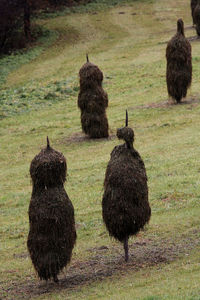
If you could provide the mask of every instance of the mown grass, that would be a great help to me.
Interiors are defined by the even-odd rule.
[[[198,283],[198,281],[200,266],[196,264],[196,260],[198,260],[199,254],[199,247],[198,250],[191,253],[192,258],[189,260],[187,256],[178,261],[160,268],[153,268],[155,269],[148,268],[144,270],[141,270],[134,274],[128,271],[114,277],[112,281],[107,279],[85,287],[75,293],[69,292],[70,299],[124,299],[160,300],[178,299],[179,300],[187,299],[194,300],[199,300],[200,289]],[[51,295],[38,297],[37,299],[63,299],[66,294],[63,292],[57,295]]]
[[[187,26],[191,25],[189,5],[186,0],[179,3],[170,0],[158,1],[118,1],[118,6],[111,8],[109,1],[105,2],[110,8],[105,11],[99,10],[96,15],[78,10],[74,13],[46,19],[38,19],[37,24],[56,34],[57,39],[45,44],[41,51],[34,48],[37,54],[27,58],[28,52],[20,56],[5,58],[7,67],[3,76],[6,81],[2,85],[0,105],[1,111],[0,133],[1,145],[0,159],[1,215],[0,221],[1,251],[0,265],[2,292],[1,298],[20,299],[29,293],[29,297],[42,299],[199,299],[199,200],[200,196],[199,177],[200,168],[198,164],[199,151],[199,60],[200,50],[198,41],[193,41],[193,83],[187,99],[195,97],[196,101],[189,104],[175,105],[165,105],[167,98],[165,79],[165,53],[166,41],[174,34],[177,17],[183,17]],[[85,52],[89,53],[91,61],[97,63],[104,73],[104,88],[108,93],[110,102],[108,113],[111,134],[115,134],[116,128],[124,125],[125,109],[129,111],[130,126],[134,128],[136,138],[135,146],[144,159],[149,179],[149,196],[152,209],[152,219],[146,230],[130,240],[131,244],[145,240],[148,247],[148,240],[153,240],[157,250],[167,247],[164,241],[181,245],[184,237],[192,247],[186,246],[183,254],[174,252],[172,261],[151,266],[145,265],[138,270],[128,267],[111,276],[103,276],[92,282],[85,280],[83,286],[54,290],[45,295],[36,295],[26,292],[26,284],[37,283],[31,262],[27,256],[26,243],[28,231],[28,218],[27,213],[31,192],[31,184],[29,174],[29,166],[32,159],[44,145],[48,134],[53,147],[64,153],[68,162],[68,179],[65,187],[75,207],[78,239],[73,255],[72,263],[94,260],[100,246],[107,246],[108,250],[100,254],[109,262],[113,257],[123,255],[122,246],[110,239],[102,223],[101,210],[101,202],[105,170],[112,148],[119,143],[114,136],[111,140],[91,141],[81,139],[80,114],[77,108],[78,80],[78,70],[85,60]],[[189,28],[185,30],[187,36],[195,35],[194,29]],[[21,294],[15,293],[15,286],[22,286]],[[134,246],[131,261],[134,262]],[[84,269],[79,272],[84,275]],[[17,64],[13,69],[13,63]]]

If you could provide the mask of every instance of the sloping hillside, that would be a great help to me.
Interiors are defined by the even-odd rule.
[[[37,43],[35,48],[23,54],[4,58],[1,62],[0,139],[0,182],[1,190],[0,247],[1,251],[0,262],[0,299],[11,299],[149,299],[199,299],[200,291],[200,265],[199,260],[200,240],[199,201],[200,197],[199,170],[199,129],[200,97],[199,89],[200,71],[200,53],[199,40],[195,39],[195,30],[191,27],[192,23],[189,1],[155,0],[137,1],[123,1],[118,5],[103,10],[96,6],[85,12],[78,8],[72,13],[64,15],[56,14],[54,18],[38,19],[37,23],[45,28],[46,35]],[[78,239],[73,254],[71,264],[60,277],[60,285],[39,283],[36,277],[27,252],[26,243],[29,225],[27,212],[32,190],[29,174],[30,162],[45,144],[47,135],[49,136],[52,146],[66,156],[68,164],[68,177],[65,187],[74,205]],[[113,147],[120,143],[115,136],[116,128],[124,126],[125,108],[129,110],[129,124],[134,130],[136,139],[135,146],[143,158],[146,166],[149,182],[149,198],[152,209],[152,217],[147,229],[130,240],[130,261],[126,264],[123,259],[123,246],[110,239],[102,221],[101,208],[105,170]],[[88,140],[81,131],[80,113],[77,107],[77,99],[79,87],[78,71],[84,62],[86,51],[91,59],[104,72],[104,87],[109,97],[109,107],[107,111],[110,129],[110,139]],[[187,98],[178,106],[168,101],[165,77],[166,62],[165,57],[166,43],[176,31],[176,20],[181,17],[184,19],[186,36],[191,39],[193,60],[193,82]]]

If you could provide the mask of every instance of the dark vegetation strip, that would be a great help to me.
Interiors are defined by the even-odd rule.
[[[94,14],[99,11],[105,10],[105,9],[120,5],[120,6],[128,4],[132,4],[134,2],[141,2],[154,3],[155,0],[96,0],[92,1],[85,1],[84,3],[80,3],[77,5],[70,6],[66,7],[66,6],[56,10],[48,9],[45,12],[44,10],[39,14],[35,15],[35,18],[45,18],[43,19],[49,18],[53,18],[59,16],[63,16],[68,14],[77,13],[94,13]]]
[[[40,14],[41,11],[46,11],[50,10],[55,11],[57,7],[68,6],[84,2],[84,3],[89,1],[85,0],[24,0],[1,0],[0,3],[0,54],[11,53],[12,50],[23,48],[33,40],[32,27],[32,21],[34,13]]]

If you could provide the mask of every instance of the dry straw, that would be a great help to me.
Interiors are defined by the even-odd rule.
[[[106,92],[102,89],[103,74],[99,68],[95,65],[90,62],[87,55],[87,61],[81,68],[79,72],[80,80],[80,91],[78,97],[78,106],[81,111],[81,118],[82,130],[91,138],[99,138],[108,137],[108,122],[106,114],[106,109],[108,105],[108,97]]]
[[[193,21],[193,25],[195,25],[196,24],[194,15],[194,11],[197,4],[197,0],[191,0],[191,13]]]
[[[66,178],[66,173],[67,167],[66,160],[62,153],[59,152],[50,147],[49,141],[47,137],[47,147],[40,152],[31,162],[30,170],[33,186],[32,195],[29,207],[29,219],[30,227],[27,244],[31,259],[35,269],[40,279],[47,280],[53,278],[54,282],[58,282],[57,274],[70,262],[73,247],[74,247],[76,239],[76,235],[74,215],[74,208],[65,190],[63,185]]]
[[[194,13],[193,13],[196,26],[195,27],[196,31],[198,36],[200,36],[200,0],[198,0],[197,3],[196,7],[195,5]]]
[[[128,113],[126,116],[126,126],[117,130],[117,138],[125,140],[124,144],[115,147],[111,153],[111,157],[106,170],[104,185],[104,193],[102,203],[102,209],[103,219],[110,235],[124,244],[125,256],[125,261],[128,261],[128,241],[129,237],[138,233],[150,219],[151,213],[151,209],[148,200],[148,189],[146,172],[144,163],[138,152],[133,148],[134,137],[134,133],[132,129],[128,127]]]
[[[190,87],[192,78],[192,66],[191,49],[191,45],[185,37],[184,32],[184,24],[181,18],[177,22],[177,32],[173,38],[169,41],[166,50],[167,68],[166,75],[167,87],[169,96],[176,100],[177,103],[180,103],[181,99],[187,95],[187,89]]]

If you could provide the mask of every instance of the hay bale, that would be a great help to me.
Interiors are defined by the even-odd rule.
[[[196,23],[196,21],[194,15],[194,11],[197,4],[198,0],[191,0],[191,13],[193,21],[193,25],[197,24]]]
[[[108,104],[108,98],[107,94],[103,89],[101,86],[96,86],[92,89],[84,90],[79,94],[78,101],[78,106],[81,110],[82,111],[89,113],[97,113],[98,115],[106,113],[105,112],[105,108],[107,108]],[[85,100],[88,99],[88,101]]]
[[[52,149],[48,143],[47,147],[40,152],[33,160],[31,164],[30,171],[33,183],[32,195],[29,207],[29,221],[30,227],[27,244],[31,259],[35,269],[40,279],[47,280],[53,278],[54,282],[58,282],[57,274],[70,262],[73,248],[76,240],[76,235],[74,215],[74,208],[64,188],[63,184],[66,178],[66,161],[63,155],[59,152]]]
[[[128,241],[129,237],[136,234],[149,222],[151,214],[151,209],[148,200],[148,189],[146,171],[143,161],[138,152],[133,148],[134,134],[132,129],[128,127],[117,129],[117,134],[118,138],[126,140],[124,144],[115,147],[111,153],[111,157],[106,170],[104,185],[104,193],[102,203],[102,213],[104,222],[110,235],[124,244],[125,256],[125,260],[128,261]]]
[[[80,80],[80,87],[83,91],[84,88],[85,90],[98,86],[98,85],[101,86],[103,79],[103,74],[99,68],[95,65],[89,62],[85,64],[84,64],[80,70],[79,72]]]
[[[194,14],[195,24],[196,24],[195,28],[198,36],[200,36],[200,0],[198,0],[193,13]]]
[[[103,74],[99,68],[95,64],[90,63],[87,55],[87,61],[82,67],[79,72],[80,80],[80,91],[78,97],[78,106],[81,111],[81,118],[82,130],[92,138],[99,138],[108,137],[108,122],[106,114],[106,109],[108,105],[108,97],[106,92],[102,89]]]
[[[41,152],[32,160],[30,168],[30,174],[35,187],[36,186],[42,188],[47,187],[47,188],[56,186],[61,185],[65,182],[66,178],[66,174],[67,168],[66,160],[62,153],[59,152],[50,147],[48,137],[47,140],[47,147],[41,150]]]
[[[107,118],[105,114],[92,113],[82,112],[81,114],[81,118],[82,130],[92,138],[104,138],[108,137],[108,123]]]
[[[192,76],[192,64],[191,49],[191,45],[185,37],[184,32],[184,24],[181,18],[177,22],[177,32],[173,38],[169,41],[166,50],[167,68],[166,75],[167,87],[169,96],[176,100],[177,103],[180,103],[181,99],[187,95],[187,90],[191,84]]]

